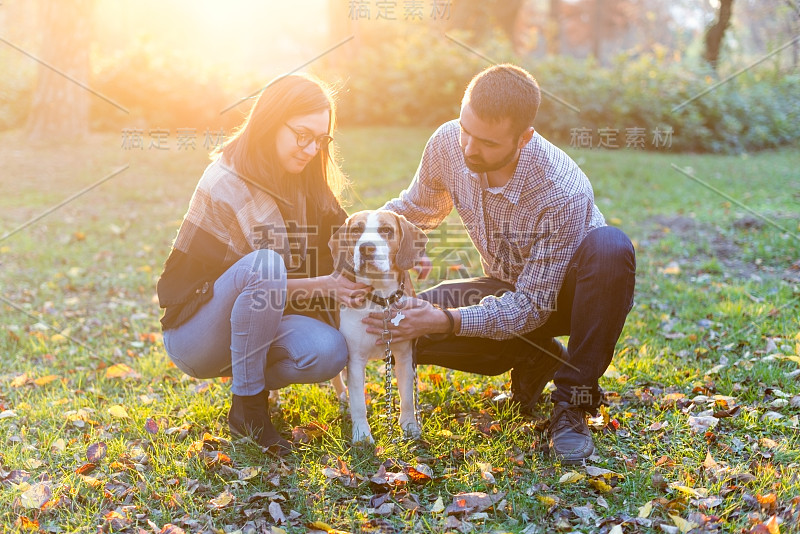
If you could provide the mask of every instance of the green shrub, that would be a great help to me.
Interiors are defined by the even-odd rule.
[[[563,144],[571,143],[577,130],[591,131],[593,148],[599,145],[599,130],[615,131],[617,147],[625,148],[628,129],[637,128],[646,135],[645,149],[700,152],[730,153],[770,148],[800,142],[800,95],[797,74],[783,74],[766,66],[746,72],[712,88],[722,80],[706,70],[667,58],[662,50],[652,54],[622,55],[606,68],[589,59],[581,60],[567,57],[510,59],[529,70],[537,79],[545,92],[536,122],[537,130],[550,139]],[[463,91],[471,77],[489,64],[485,57],[504,62],[514,55],[500,44],[491,50],[475,46],[484,58],[440,36],[412,34],[402,38],[384,40],[360,53],[351,63],[339,67],[347,74],[340,97],[341,121],[346,124],[373,125],[427,125],[433,127],[457,116]],[[655,131],[673,131],[658,144],[653,139]]]

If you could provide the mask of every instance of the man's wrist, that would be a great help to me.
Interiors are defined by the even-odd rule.
[[[444,312],[447,319],[448,323],[447,329],[445,333],[447,335],[454,335],[456,330],[456,321],[453,312],[448,309],[435,304],[434,303],[433,307],[440,311]]]

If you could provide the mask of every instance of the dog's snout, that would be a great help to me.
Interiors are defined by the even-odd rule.
[[[367,257],[373,257],[377,249],[376,245],[371,242],[364,242],[359,245],[359,251],[362,256]]]

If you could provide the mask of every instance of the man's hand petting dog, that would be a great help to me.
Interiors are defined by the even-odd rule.
[[[391,312],[393,321],[389,321],[388,328],[392,336],[392,342],[410,341],[424,335],[430,334],[447,333],[450,329],[450,322],[445,312],[426,301],[416,298],[407,298],[396,304],[396,309]],[[384,329],[384,314],[379,312],[373,312],[361,320],[367,325],[367,332],[379,336],[376,345],[385,345],[380,336]],[[458,316],[458,310],[450,310],[454,317]],[[397,321],[397,313],[402,313],[403,317]]]

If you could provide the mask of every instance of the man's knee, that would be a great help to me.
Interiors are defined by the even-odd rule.
[[[635,250],[629,237],[621,230],[615,227],[605,226],[591,231],[584,239],[583,247],[589,258],[603,266],[626,266],[635,272]]]

